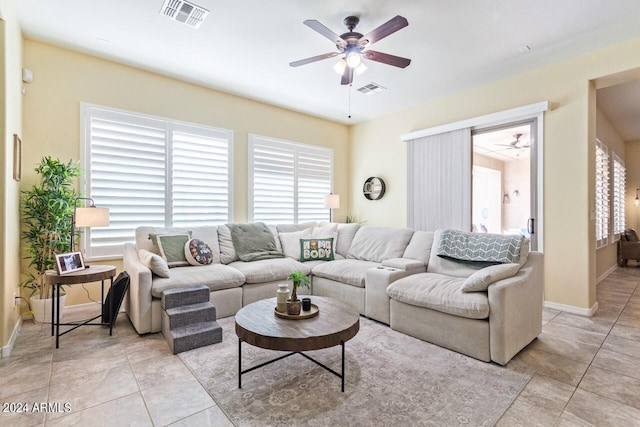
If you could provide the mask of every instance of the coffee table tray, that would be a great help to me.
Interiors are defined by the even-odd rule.
[[[319,311],[319,307],[315,304],[312,303],[310,311],[301,311],[299,315],[291,315],[284,313],[278,312],[274,307],[274,312],[276,316],[287,319],[298,320],[310,318],[318,315]]]

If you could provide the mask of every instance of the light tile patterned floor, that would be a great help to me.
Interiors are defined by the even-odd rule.
[[[111,339],[102,327],[83,327],[61,338],[61,349],[53,349],[49,325],[38,325],[26,321],[10,357],[0,361],[0,402],[26,403],[51,402],[61,404],[61,413],[0,413],[0,426],[118,426],[125,425],[154,426],[229,426],[233,425],[178,357],[172,355],[161,334],[137,336],[125,315],[121,315]],[[499,422],[498,426],[583,426],[587,425],[640,426],[640,285],[640,268],[631,267],[615,271],[596,288],[600,309],[592,319],[545,308],[543,333],[515,358],[534,367],[537,372]],[[63,403],[70,403],[70,412],[63,412]]]

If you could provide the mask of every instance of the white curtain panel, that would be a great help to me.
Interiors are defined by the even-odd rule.
[[[439,228],[449,228],[470,231],[471,221],[471,181],[472,161],[471,128],[466,128],[450,132],[415,139],[407,142],[407,225],[417,230],[433,231]]]

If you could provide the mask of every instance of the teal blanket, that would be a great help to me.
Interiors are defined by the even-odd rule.
[[[284,254],[278,251],[276,245],[274,236],[267,225],[261,222],[257,223],[227,224],[231,234],[231,238],[238,257],[243,261],[250,261],[275,258],[283,258]]]

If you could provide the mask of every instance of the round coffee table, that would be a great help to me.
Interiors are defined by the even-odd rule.
[[[242,375],[259,368],[298,353],[342,379],[342,389],[344,393],[345,342],[354,337],[359,330],[359,314],[350,306],[342,302],[327,297],[311,296],[312,303],[317,305],[320,311],[317,316],[311,318],[298,320],[281,318],[275,315],[276,298],[262,300],[248,305],[239,310],[235,316],[235,325],[236,333],[239,338],[238,351],[238,384],[240,389]],[[290,353],[242,371],[242,341],[261,348],[282,351],[289,351]],[[332,347],[338,345],[342,346],[342,366],[341,373],[336,372],[302,352]]]

